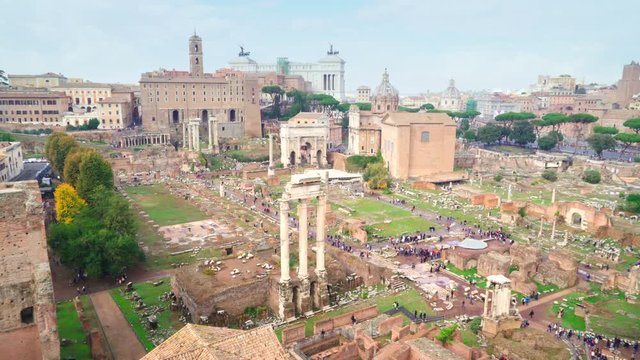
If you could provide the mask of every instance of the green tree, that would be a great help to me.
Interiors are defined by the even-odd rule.
[[[593,130],[593,133],[600,134],[604,134],[615,135],[619,132],[617,128],[613,127],[601,126],[594,126],[592,130]]]
[[[473,111],[477,110],[477,100],[473,99],[468,99],[465,105],[465,110],[468,111]]]
[[[512,126],[509,138],[517,144],[521,145],[525,145],[529,143],[533,143],[536,139],[534,131],[533,126],[529,121],[523,120],[515,121]]]
[[[488,124],[479,128],[477,132],[477,140],[486,144],[489,145],[497,143],[502,137],[502,131],[501,127],[493,124]]]
[[[606,134],[597,133],[590,136],[587,140],[587,142],[591,148],[595,151],[598,157],[602,157],[602,152],[605,150],[611,150],[615,149],[616,143],[615,139],[612,135]]]
[[[430,110],[435,110],[435,106],[433,104],[429,103],[425,104],[424,104],[419,108],[421,109],[429,111]]]
[[[463,118],[460,123],[460,129],[464,132],[466,132],[470,127],[470,122],[468,118]]]
[[[496,174],[493,179],[497,182],[501,182],[503,179],[504,178],[502,174]]]
[[[45,155],[50,162],[52,167],[58,174],[63,175],[65,161],[68,154],[74,149],[79,146],[75,139],[67,134],[61,132],[57,132],[50,136],[45,144]]]
[[[271,112],[269,115],[273,118],[279,118],[281,114],[281,98],[284,93],[284,91],[280,86],[276,85],[267,85],[262,88],[262,93],[269,94],[270,97],[273,103]]]
[[[100,124],[100,120],[97,118],[91,118],[88,122],[88,130],[93,130],[98,129],[98,128]]]
[[[77,186],[77,181],[80,171],[80,165],[81,161],[85,158],[87,154],[92,153],[96,153],[94,149],[83,147],[76,147],[66,157],[64,166],[63,175],[65,181],[75,187]]]
[[[442,343],[443,346],[449,343],[453,340],[453,338],[457,329],[457,324],[452,324],[452,325],[442,328],[438,334],[435,338]]]
[[[575,148],[575,152],[577,154],[578,142],[584,138],[585,125],[596,122],[599,118],[587,113],[577,113],[568,116],[568,122],[574,123],[574,132],[576,139],[574,147]]]
[[[363,174],[363,178],[367,183],[370,189],[374,189],[385,190],[389,188],[390,182],[390,176],[388,170],[383,162],[376,162],[374,163],[370,163],[367,165],[365,173]]]
[[[557,142],[556,137],[548,135],[546,135],[539,138],[538,139],[538,148],[541,150],[548,151],[554,148],[557,144]]]
[[[495,116],[495,120],[502,123],[507,127],[510,127],[514,121],[528,120],[535,119],[535,114],[528,112],[508,112]]]
[[[110,164],[97,153],[88,153],[83,158],[79,167],[79,174],[77,180],[77,184],[76,188],[80,196],[85,199],[91,204],[93,203],[92,194],[95,189],[103,188],[109,190],[113,190],[113,176]]]
[[[596,184],[600,183],[601,179],[601,175],[599,171],[591,169],[584,171],[582,178],[583,180],[584,181],[591,184]]]
[[[551,181],[553,182],[557,180],[557,172],[553,170],[550,169],[546,169],[542,174],[542,178],[543,178],[546,180]]]
[[[525,218],[526,216],[526,208],[527,207],[523,206],[518,209],[518,214],[520,217],[521,218]]]
[[[640,143],[640,134],[636,133],[619,133],[615,135],[615,140],[619,141],[620,143],[624,144],[624,146],[621,152],[622,153],[628,149],[631,145],[635,144]]]
[[[4,132],[0,132],[0,141],[5,142],[11,142],[16,141],[15,137],[12,134]]]
[[[624,204],[624,210],[635,213],[640,213],[640,193],[631,193],[626,196],[625,206]]]
[[[640,118],[633,118],[626,120],[623,124],[623,126],[633,130],[636,134],[640,133]]]
[[[463,138],[468,141],[471,142],[475,141],[476,139],[476,132],[473,130],[468,130],[463,134]]]

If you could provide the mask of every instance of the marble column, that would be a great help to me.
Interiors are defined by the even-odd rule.
[[[507,202],[512,202],[512,186],[510,183],[508,187]]]
[[[490,285],[486,287],[485,294],[484,308],[483,312],[483,316],[486,317],[488,315],[489,297],[489,289],[491,285],[489,284]]]
[[[268,177],[272,177],[275,176],[274,166],[273,157],[273,135],[269,133],[269,158],[268,173]]]
[[[307,199],[302,199],[298,206],[299,232],[299,261],[298,278],[303,279],[308,278],[308,259],[307,255],[308,247],[308,206]]]
[[[556,199],[556,188],[554,187],[552,191],[551,204],[554,204]]]
[[[317,222],[316,239],[316,274],[320,277],[325,271],[325,246],[326,230],[325,225],[326,213],[327,199],[326,195],[322,195],[318,197],[317,213],[317,217],[316,224]]]
[[[288,222],[289,204],[287,200],[282,200],[281,198],[280,203],[280,260],[281,264],[280,269],[281,274],[280,277],[280,282],[286,282],[290,280],[289,267],[289,229]]]

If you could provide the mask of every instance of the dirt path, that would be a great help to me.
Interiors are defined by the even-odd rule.
[[[108,345],[109,345],[116,360],[135,360],[139,359],[146,354],[145,350],[121,312],[111,297],[108,291],[101,291],[90,295],[92,301],[96,312],[103,327]]]

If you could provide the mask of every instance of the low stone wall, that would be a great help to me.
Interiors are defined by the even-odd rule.
[[[284,328],[282,331],[282,343],[285,347],[302,339],[305,337],[305,322],[300,324]]]
[[[416,181],[411,184],[412,189],[423,190],[438,190],[437,185],[431,182],[423,181]]]
[[[333,169],[344,171],[346,171],[346,160],[348,156],[340,153],[334,152],[329,152],[327,161],[333,165]]]
[[[381,321],[378,325],[378,333],[380,336],[384,336],[390,333],[394,327],[401,327],[402,325],[403,320],[402,316],[395,316],[388,319]]]
[[[352,324],[352,316],[355,317],[356,321],[359,322],[370,319],[378,315],[377,305],[372,305],[372,306],[351,312],[331,318],[324,320],[319,321],[314,324],[314,335],[320,334],[323,330],[326,332],[330,331],[336,328]]]
[[[242,172],[242,179],[248,180],[258,178],[268,178],[268,169],[259,169],[257,170],[247,170]],[[287,168],[283,168],[281,169],[274,169],[275,176],[287,176],[291,174],[291,169]]]
[[[411,334],[411,325],[409,325],[402,327],[398,326],[394,326],[391,330],[391,340],[393,341],[397,341],[405,337],[406,336]]]

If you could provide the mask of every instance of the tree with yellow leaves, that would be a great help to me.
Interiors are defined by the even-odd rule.
[[[54,193],[56,208],[56,219],[60,222],[66,224],[70,224],[74,218],[86,205],[86,201],[79,196],[74,187],[66,183],[63,183],[57,187]]]

